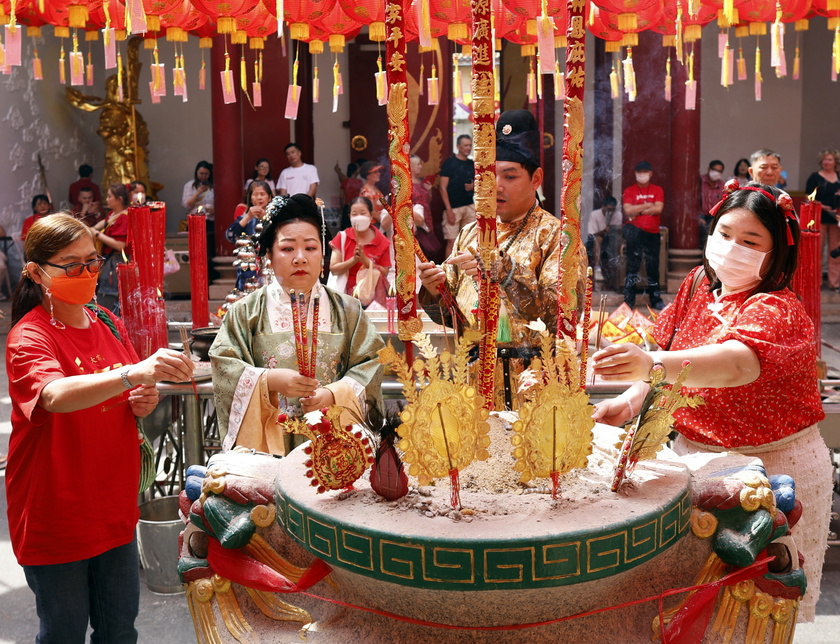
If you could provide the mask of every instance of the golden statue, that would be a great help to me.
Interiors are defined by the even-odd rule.
[[[75,107],[90,112],[101,110],[99,127],[97,132],[102,138],[105,145],[105,156],[103,182],[105,189],[116,183],[125,184],[136,179],[146,184],[148,197],[154,199],[157,186],[150,181],[148,169],[148,152],[149,134],[145,120],[134,107],[141,102],[138,96],[138,81],[142,64],[139,60],[138,50],[143,39],[135,36],[129,40],[127,54],[128,62],[123,71],[123,94],[121,98],[117,74],[109,76],[106,81],[106,98],[88,96],[70,87],[66,87],[66,98]]]

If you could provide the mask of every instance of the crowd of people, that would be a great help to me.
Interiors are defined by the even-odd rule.
[[[133,196],[145,195],[145,186],[109,185],[102,210],[93,185],[79,184],[73,214],[50,214],[49,198],[36,197],[25,234],[22,279],[15,289],[6,355],[13,412],[6,482],[11,543],[35,597],[43,642],[58,634],[82,637],[89,622],[103,641],[134,641],[138,601],[136,497],[142,472],[137,421],[157,406],[156,382],[189,380],[194,366],[182,353],[163,348],[142,362],[131,347],[115,309],[115,268],[127,239],[127,210]],[[694,367],[684,384],[707,404],[677,411],[678,454],[729,450],[762,458],[768,474],[793,474],[804,513],[794,532],[810,581],[800,616],[813,619],[827,535],[831,495],[831,464],[817,424],[824,417],[818,389],[813,324],[790,286],[798,261],[800,226],[789,195],[775,186],[782,180],[779,154],[761,149],[748,159],[749,181],[742,182],[741,160],[731,181],[721,186],[724,164],[714,160],[702,179],[700,221],[706,226],[703,264],[686,277],[673,303],[666,308],[659,285],[660,222],[666,201],[649,162],[642,160],[635,165],[635,180],[618,200],[608,196],[590,223],[586,247],[591,259],[634,306],[640,267],[644,261],[650,308],[664,309],[655,324],[656,351],[622,343],[598,350],[593,356],[594,373],[605,380],[633,383],[625,393],[595,406],[594,419],[618,426],[637,413],[654,377],[673,383],[687,360]],[[276,422],[336,403],[357,419],[381,408],[382,367],[376,359],[384,341],[362,308],[384,303],[393,263],[393,227],[381,186],[383,165],[363,160],[341,177],[347,224],[331,239],[317,202],[318,175],[293,142],[285,149],[290,166],[274,181],[269,161],[259,158],[226,235],[231,242],[247,234],[273,274],[264,285],[230,306],[210,351],[215,402],[224,450],[239,446],[284,456],[302,437],[276,432]],[[415,227],[434,236],[439,246],[418,264],[419,300],[429,317],[462,335],[479,327],[478,278],[498,284],[501,299],[497,336],[496,409],[518,409],[517,378],[540,352],[541,336],[531,323],[538,319],[556,329],[562,234],[559,219],[540,204],[542,133],[529,110],[502,112],[496,125],[496,202],[498,254],[490,260],[479,257],[470,137],[458,137],[456,153],[441,168],[439,188],[444,208],[437,220],[419,156],[411,158]],[[183,189],[184,210],[214,218],[213,165],[202,160]],[[814,184],[825,212],[840,222],[831,187],[839,178],[824,154]],[[85,496],[90,489],[109,489],[109,508],[103,515]],[[626,277],[619,285],[615,252],[620,234],[626,247]]]

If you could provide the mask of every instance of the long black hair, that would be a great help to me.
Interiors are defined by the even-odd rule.
[[[195,168],[194,173],[194,177],[193,188],[196,189],[201,185],[201,181],[198,178],[198,173],[199,169],[206,168],[209,172],[209,176],[207,182],[211,188],[213,185],[213,164],[205,160],[203,160],[198,162]]]
[[[778,197],[784,192],[776,188],[755,182],[751,182],[743,188],[737,189],[726,198],[710,224],[709,238],[711,238],[720,219],[724,214],[737,209],[746,209],[754,214],[771,235],[773,242],[773,247],[769,269],[759,284],[755,287],[754,292],[770,292],[784,289],[789,286],[798,264],[798,255],[800,235],[800,227],[795,215],[789,218],[784,210],[777,205]],[[704,257],[705,271],[711,285],[711,291],[719,288],[722,284]],[[794,244],[788,244],[788,230],[791,235]],[[766,192],[773,196],[772,200],[759,190]]]
[[[93,239],[90,229],[85,224],[66,213],[63,212],[39,219],[30,228],[25,241],[25,256],[28,262],[43,264],[68,246],[86,235]],[[40,285],[30,278],[25,265],[22,276],[13,294],[12,302],[11,323],[13,327],[32,309],[41,304],[44,294]]]

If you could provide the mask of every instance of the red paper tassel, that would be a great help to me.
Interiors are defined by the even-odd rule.
[[[451,494],[450,501],[453,508],[461,508],[460,496],[459,470],[453,467],[449,472],[451,487]]]

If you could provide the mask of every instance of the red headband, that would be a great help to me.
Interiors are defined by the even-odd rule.
[[[709,214],[714,217],[727,199],[737,190],[746,190],[760,193],[768,198],[779,208],[783,211],[786,217],[787,225],[787,242],[789,246],[794,244],[792,233],[790,227],[790,220],[798,222],[791,197],[787,192],[781,191],[777,199],[771,193],[757,186],[740,186],[737,179],[733,178],[726,182],[723,189],[723,195],[720,201],[710,209]]]

